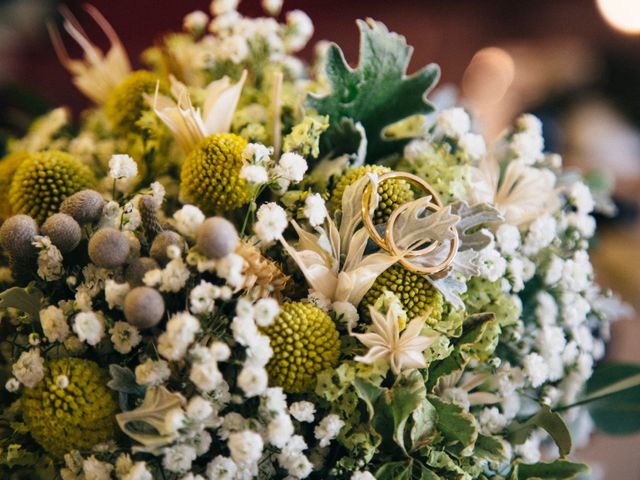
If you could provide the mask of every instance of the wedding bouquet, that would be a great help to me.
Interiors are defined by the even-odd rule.
[[[70,59],[58,29],[50,28],[53,45],[77,88],[95,103],[74,124],[62,107],[37,120],[24,138],[13,140],[0,164],[0,244],[6,256],[0,277],[0,373],[4,386],[0,424],[0,472],[3,478],[51,478],[96,480],[301,478],[384,479],[492,479],[573,478],[587,468],[568,459],[573,439],[583,443],[593,428],[582,389],[603,356],[611,322],[626,311],[623,304],[595,284],[587,249],[595,229],[593,211],[611,211],[605,191],[592,192],[578,173],[563,170],[560,156],[544,152],[541,122],[525,114],[491,146],[471,130],[471,119],[462,107],[438,111],[425,99],[440,75],[434,64],[407,75],[412,50],[403,37],[372,20],[359,21],[360,51],[357,67],[349,66],[337,44],[319,43],[311,67],[294,56],[313,36],[312,21],[298,9],[281,16],[279,0],[264,1],[267,18],[245,18],[236,11],[237,0],[214,0],[210,16],[198,10],[184,18],[184,32],[170,34],[142,54],[147,69],[132,71],[124,46],[98,10],[86,7],[112,44],[106,54],[96,47],[67,10],[63,28],[85,50],[83,59]]]

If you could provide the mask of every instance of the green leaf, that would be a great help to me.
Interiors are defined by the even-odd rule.
[[[398,462],[393,462],[385,464],[377,470],[375,476],[377,480],[412,480],[412,475],[413,465],[412,461],[402,461]]]
[[[27,314],[33,322],[39,321],[39,315],[43,293],[35,287],[29,286],[24,288],[18,287],[13,287],[6,290],[0,294],[0,309],[14,308]]]
[[[560,459],[549,463],[542,462],[531,464],[516,464],[510,478],[512,480],[542,479],[557,480],[573,479],[579,474],[588,471],[588,466],[584,464],[572,462]]]
[[[441,361],[433,363],[429,370],[429,378],[426,387],[430,390],[436,385],[438,378],[452,373],[465,368],[470,359],[484,360],[494,351],[497,344],[500,332],[500,327],[494,313],[481,313],[467,317],[463,325],[463,332],[460,338],[454,342],[454,350],[449,356]]]
[[[640,431],[640,365],[617,363],[609,363],[598,366],[587,383],[586,389],[587,397],[578,403],[588,403],[588,409],[598,429],[606,433],[614,435],[625,435]]]
[[[429,401],[424,400],[412,414],[413,425],[410,431],[410,437],[412,445],[410,450],[414,451],[418,450],[432,443],[436,433],[436,421],[437,413],[435,407]]]
[[[307,96],[307,105],[322,115],[329,115],[331,125],[326,135],[328,143],[340,146],[344,140],[338,140],[334,127],[344,118],[351,119],[354,124],[361,123],[365,130],[368,142],[367,155],[370,162],[393,153],[399,153],[408,140],[384,138],[384,131],[386,127],[412,115],[430,113],[435,109],[426,99],[426,94],[436,82],[439,76],[439,68],[432,64],[408,77],[406,73],[413,50],[402,36],[391,32],[381,23],[369,19],[365,22],[360,19],[357,23],[360,33],[360,49],[358,67],[353,70],[348,64],[340,47],[333,43],[328,49],[325,72],[332,89],[331,94],[323,97]]]
[[[558,447],[559,451],[562,456],[566,456],[571,452],[572,442],[570,433],[564,421],[558,412],[553,412],[547,405],[542,405],[538,412],[523,422],[513,422],[508,429],[511,441],[516,444],[521,444],[525,442],[531,432],[537,428],[542,428],[551,436]]]
[[[500,462],[508,460],[508,456],[504,440],[498,437],[479,434],[475,444],[474,455],[480,458],[495,462]]]
[[[438,397],[429,394],[428,400],[436,408],[437,416],[436,424],[439,431],[451,442],[458,442],[465,448],[473,446],[477,440],[478,434],[477,426],[474,417],[457,404],[444,402]]]
[[[406,423],[410,416],[418,407],[424,399],[426,394],[423,377],[416,369],[407,374],[400,375],[391,389],[378,387],[365,380],[357,378],[353,381],[357,395],[367,404],[371,426],[382,438],[383,442],[388,444],[393,442],[397,445],[406,453],[404,442]]]

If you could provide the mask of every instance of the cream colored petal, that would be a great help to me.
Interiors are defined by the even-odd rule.
[[[503,400],[500,396],[486,392],[475,392],[468,395],[468,398],[470,405],[478,405],[493,404],[501,402]]]
[[[247,71],[244,70],[239,81],[235,84],[222,89],[221,85],[210,85],[211,89],[207,93],[207,98],[205,101],[203,109],[203,119],[207,134],[208,135],[227,132],[230,130],[232,121],[241,93],[244,83],[247,77]]]
[[[413,368],[426,368],[426,362],[422,353],[414,350],[403,350],[397,353],[393,356],[397,357],[397,362],[401,370]]]
[[[304,275],[310,287],[318,292],[325,297],[332,300],[334,299],[337,283],[337,278],[334,272],[325,263],[323,258],[315,252],[307,250],[299,252],[290,245],[285,239],[281,238],[280,240],[286,251],[293,259]]]
[[[385,360],[389,357],[389,353],[388,349],[380,347],[373,347],[368,351],[366,355],[362,356],[355,356],[354,359],[356,361],[367,364],[372,364],[379,360]]]
[[[348,296],[348,301],[357,306],[378,277],[387,269],[396,263],[397,259],[385,253],[378,253],[367,256],[354,270],[347,273],[352,282]]]

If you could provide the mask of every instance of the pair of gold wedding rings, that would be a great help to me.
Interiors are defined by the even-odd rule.
[[[371,198],[375,187],[374,182],[369,182],[363,193],[361,207],[363,223],[373,241],[381,248],[390,254],[399,257],[399,263],[412,272],[426,275],[439,276],[446,274],[458,251],[459,241],[457,230],[454,225],[449,227],[453,236],[449,242],[449,253],[443,261],[435,265],[421,265],[411,262],[411,258],[422,256],[434,251],[441,246],[440,241],[426,238],[423,243],[428,245],[420,249],[404,250],[399,247],[394,237],[394,227],[398,217],[410,206],[409,202],[401,205],[394,210],[387,221],[384,237],[377,230],[372,219],[370,208]],[[437,212],[444,207],[437,193],[426,181],[415,175],[404,172],[397,172],[393,171],[381,175],[378,179],[377,185],[393,179],[405,180],[431,197],[424,207],[432,212]]]

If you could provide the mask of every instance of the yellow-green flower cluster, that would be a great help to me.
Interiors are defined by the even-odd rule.
[[[132,73],[119,85],[112,91],[104,107],[104,112],[112,127],[117,132],[125,134],[138,131],[136,123],[144,111],[149,108],[143,96],[145,93],[151,95],[154,93],[158,78],[152,73],[147,71],[141,70]]]
[[[49,361],[47,373],[42,381],[34,388],[25,390],[22,399],[24,418],[32,436],[52,457],[59,458],[71,450],[88,450],[97,444],[112,439],[115,433],[115,423],[114,416],[117,410],[117,405],[112,391],[106,386],[108,376],[97,364],[91,361],[77,358],[64,358]],[[66,386],[60,381],[62,375],[69,381]]]
[[[368,318],[368,306],[373,304],[387,291],[391,292],[400,300],[409,320],[423,315],[428,314],[427,324],[434,325],[440,321],[443,310],[444,300],[441,293],[436,290],[424,276],[412,272],[400,265],[394,265],[380,275],[365,295],[360,305],[362,315]]]
[[[378,187],[379,203],[374,215],[374,223],[377,224],[385,223],[391,214],[397,207],[414,199],[414,195],[410,185],[407,181],[398,179],[393,179],[381,183]],[[387,167],[376,165],[367,165],[350,170],[339,179],[331,195],[330,204],[333,209],[339,209],[341,204],[343,195],[346,188],[354,183],[363,176],[369,173],[374,173],[379,176],[392,170]]]
[[[20,165],[29,155],[27,152],[14,152],[4,157],[0,162],[0,219],[5,219],[12,215],[11,206],[9,200],[9,189],[14,175]]]
[[[9,192],[9,199],[12,212],[30,215],[39,224],[51,215],[58,212],[61,204],[65,198],[81,190],[93,187],[95,182],[94,176],[90,169],[70,154],[59,151],[51,150],[34,154],[23,160],[14,175]]]
[[[464,155],[451,153],[449,144],[437,146],[420,142],[414,149],[405,151],[406,157],[398,164],[397,169],[412,173],[426,180],[436,191],[443,202],[447,204],[463,198],[468,188],[470,160]]]
[[[493,282],[483,278],[475,277],[467,282],[467,291],[462,296],[468,314],[472,314],[484,312],[494,313],[499,324],[503,326],[514,324],[520,316],[521,310],[519,303],[516,298],[503,290],[500,280]]]
[[[181,172],[181,192],[185,199],[207,212],[226,212],[240,207],[248,203],[250,199],[250,188],[244,179],[240,178],[240,172],[244,163],[242,153],[247,144],[246,140],[234,134],[215,134],[207,137],[195,147],[185,160]]]
[[[329,116],[305,116],[302,122],[294,126],[290,134],[285,137],[283,151],[293,151],[305,157],[310,157],[317,158],[320,153],[320,149],[319,144],[320,136],[329,126]]]
[[[340,351],[340,341],[338,332],[333,321],[328,314],[313,305],[299,302],[290,302],[282,305],[281,310],[272,325],[264,329],[264,333],[269,337],[272,350],[274,354],[267,366],[271,383],[280,386],[287,392],[299,393],[306,392],[313,388],[319,373],[336,365]]]

